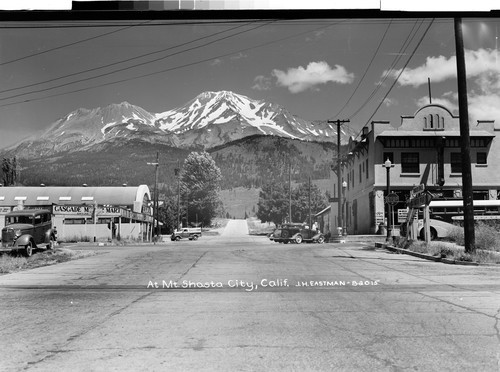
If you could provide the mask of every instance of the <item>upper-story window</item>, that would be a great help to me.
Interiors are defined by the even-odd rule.
[[[401,155],[401,169],[402,173],[419,173],[420,171],[419,154],[418,152],[402,152]]]
[[[442,117],[438,114],[430,114],[425,117],[424,118],[424,130],[444,130],[444,117]]]
[[[462,157],[460,152],[452,152],[451,154],[450,152],[450,157],[451,173],[462,173]]]
[[[476,157],[477,155],[477,161],[476,161],[478,165],[486,165],[487,163],[487,153],[485,152],[477,152]]]

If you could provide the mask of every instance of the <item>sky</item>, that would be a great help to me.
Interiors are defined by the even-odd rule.
[[[261,18],[244,19],[146,20],[130,20],[22,21],[0,22],[0,149],[48,127],[60,118],[79,108],[92,109],[126,101],[153,113],[160,113],[183,105],[204,91],[228,90],[254,99],[277,103],[298,117],[308,120],[349,120],[349,125],[355,133],[372,120],[388,120],[395,126],[400,124],[401,116],[412,115],[422,106],[429,103],[429,78],[432,103],[442,104],[458,115],[454,22],[443,11],[435,18],[421,18],[409,12],[409,18],[319,18],[291,20],[268,19],[264,11]],[[500,120],[500,68],[497,49],[500,18],[463,18],[463,30],[466,62],[470,120]]]

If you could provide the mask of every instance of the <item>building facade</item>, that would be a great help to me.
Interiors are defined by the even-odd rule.
[[[341,149],[340,154],[342,161],[342,183],[339,191],[336,173],[332,174],[333,184],[333,195],[330,212],[330,231],[335,231],[342,220],[338,215],[338,202],[342,203],[345,226],[349,234],[375,234],[387,221],[390,208],[384,202],[387,191],[387,182],[389,178],[390,192],[397,194],[399,201],[392,208],[392,221],[396,227],[406,219],[407,210],[406,203],[410,196],[410,192],[415,186],[422,185],[437,198],[448,199],[462,199],[462,179],[459,117],[454,115],[446,108],[440,105],[430,104],[421,108],[412,116],[402,116],[401,125],[396,128],[387,121],[374,121],[364,128],[359,139],[351,139],[347,147]],[[500,185],[500,139],[500,124],[491,119],[470,124],[471,165],[474,196],[475,200],[499,199]],[[384,165],[387,159],[391,162],[389,173]]]
[[[13,210],[26,209],[47,209],[53,212],[53,224],[58,230],[58,241],[99,241],[117,238],[139,241],[149,241],[151,237],[151,228],[153,220],[151,205],[151,195],[147,185],[114,187],[0,187],[0,229],[5,226],[5,214]]]

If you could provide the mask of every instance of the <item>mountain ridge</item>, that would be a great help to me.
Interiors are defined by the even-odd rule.
[[[17,153],[22,157],[51,155],[58,152],[92,150],[96,144],[105,143],[111,139],[126,141],[137,139],[184,149],[208,149],[219,146],[253,135],[269,135],[306,141],[337,142],[336,127],[326,121],[307,121],[292,114],[283,107],[277,104],[254,99],[228,91],[210,92],[203,92],[182,106],[158,113],[151,113],[138,106],[125,102],[92,109],[78,108],[51,124],[48,129],[2,150],[9,152]],[[344,144],[352,134],[342,128],[342,140]]]

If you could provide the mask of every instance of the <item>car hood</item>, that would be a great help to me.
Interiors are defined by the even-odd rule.
[[[20,230],[18,229],[23,230],[32,229],[33,227],[33,225],[29,224],[22,224],[18,223],[20,224],[14,224],[8,225],[3,228],[3,230],[9,229]]]

